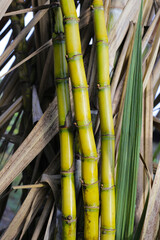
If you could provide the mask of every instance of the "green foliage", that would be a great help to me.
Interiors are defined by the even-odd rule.
[[[125,99],[121,134],[120,143],[118,157],[117,174],[116,185],[116,210],[117,208],[116,217],[116,240],[132,239],[133,235],[135,208],[136,195],[137,187],[137,175],[139,162],[140,142],[142,119],[142,68],[141,33],[142,9],[142,4],[137,25],[131,59],[131,63],[129,68],[129,72],[126,93]]]
[[[142,233],[143,226],[145,219],[147,208],[149,199],[149,195],[150,193],[148,188],[148,192],[146,200],[142,214],[137,228],[135,234],[133,238],[133,240],[139,240],[141,236],[141,231]]]
[[[9,197],[7,205],[8,205],[11,210],[15,213],[16,213],[20,206],[20,200],[22,193],[22,189],[17,190],[13,191],[10,193],[10,197]],[[19,185],[22,178],[22,174],[20,174],[13,182],[13,186],[15,186]]]
[[[157,156],[160,152],[160,143],[159,143],[155,150],[154,154],[153,155],[153,159],[156,163],[157,161]]]

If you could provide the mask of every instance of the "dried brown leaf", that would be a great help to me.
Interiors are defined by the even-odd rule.
[[[1,181],[0,190],[0,195],[9,185],[28,165],[42,150],[48,143],[58,131],[58,125],[57,102],[55,98],[51,104],[50,104],[48,108],[39,121],[21,145],[9,160],[4,167],[0,172],[0,183]]]

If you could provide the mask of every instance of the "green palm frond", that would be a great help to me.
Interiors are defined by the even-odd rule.
[[[116,240],[132,239],[133,233],[134,224],[135,206],[136,197],[137,181],[138,165],[139,161],[140,143],[142,120],[142,62],[141,39],[141,30],[142,8],[142,4],[137,25],[132,52],[131,60],[129,70],[126,93],[124,107],[122,125],[121,135],[118,156],[117,174],[116,181],[116,230]]]

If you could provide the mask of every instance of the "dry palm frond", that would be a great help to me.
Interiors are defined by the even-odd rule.
[[[13,0],[9,0],[5,1],[7,0],[2,0],[0,4],[0,10],[1,8],[0,16],[0,20],[1,20],[5,13],[12,1]]]
[[[160,189],[159,185],[160,181],[160,165],[159,163],[157,170],[151,192],[150,193],[150,197],[147,210],[146,216],[144,224],[144,227],[141,238],[143,240],[156,239],[156,237],[159,227],[159,210],[160,202],[159,204],[160,194]]]
[[[40,153],[47,144],[57,132],[58,128],[57,123],[57,115],[56,100],[54,100],[50,105],[47,110],[44,114],[41,119],[37,124],[29,135],[14,154],[11,159],[10,159],[2,170],[1,169],[0,176],[1,182],[0,193],[2,193],[20,172],[31,162],[38,153]]]
[[[129,0],[126,5],[123,12],[121,13],[120,17],[114,26],[114,27],[110,33],[109,36],[109,54],[110,64],[111,68],[113,68],[116,52],[118,49],[124,38],[126,33],[128,30],[129,24],[131,21],[136,22],[138,15],[138,13],[137,15],[140,5],[140,1],[138,0],[135,1]]]

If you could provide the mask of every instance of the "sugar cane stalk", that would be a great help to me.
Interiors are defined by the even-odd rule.
[[[101,239],[110,240],[115,239],[115,196],[114,173],[114,157],[115,141],[113,120],[112,113],[111,94],[110,90],[109,67],[108,41],[104,15],[103,4],[102,0],[93,0],[92,6],[93,10],[94,22],[94,27],[96,39],[97,63],[97,85],[98,89],[99,109],[100,114],[101,136],[101,155],[102,160],[101,181]]]
[[[66,51],[64,35],[63,21],[61,9],[62,8],[58,7],[54,11],[55,21],[53,37],[54,55],[54,70],[56,85],[59,119],[59,130],[60,138],[61,160],[61,178],[62,200],[62,215],[63,235],[63,239],[71,240],[76,239],[76,203],[75,190],[74,177],[73,154],[73,134],[71,128],[71,110],[69,92],[69,87],[68,83],[69,79],[68,74],[68,68],[65,56],[66,55]]]
[[[84,67],[82,55],[80,38],[78,20],[76,12],[75,5],[73,0],[61,0],[62,9],[64,17],[65,29],[66,41],[67,57],[72,84],[75,111],[76,125],[79,131],[79,135],[82,155],[82,186],[84,206],[84,239],[98,239],[99,221],[99,202],[98,179],[97,155],[96,147],[92,127],[90,108],[88,92],[88,87]]]

